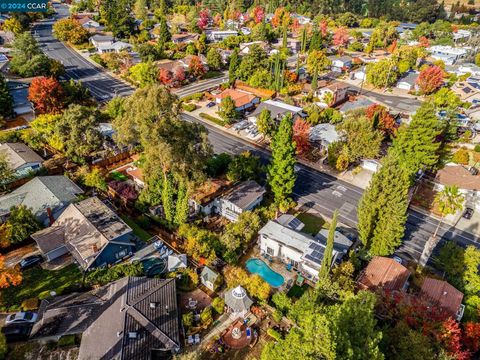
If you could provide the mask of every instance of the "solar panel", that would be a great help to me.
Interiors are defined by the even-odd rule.
[[[300,224],[301,226],[301,222],[296,218],[293,218],[288,224],[288,226],[292,228],[292,229],[296,229]]]

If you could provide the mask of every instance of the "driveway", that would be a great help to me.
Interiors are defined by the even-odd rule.
[[[30,255],[39,254],[40,252],[36,246],[35,244],[30,244],[9,252],[5,255],[5,265],[8,269],[14,266],[19,262],[25,257]]]

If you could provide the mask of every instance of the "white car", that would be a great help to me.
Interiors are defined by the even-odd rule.
[[[37,320],[38,314],[33,312],[18,312],[7,316],[7,317],[5,321],[6,325],[21,323],[33,323]]]

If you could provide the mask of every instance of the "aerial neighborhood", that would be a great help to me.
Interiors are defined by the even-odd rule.
[[[480,6],[477,0],[459,1],[415,0],[339,1],[91,0],[41,0],[30,13],[8,0],[0,15],[0,359],[49,359],[304,360],[472,360],[480,358]]]

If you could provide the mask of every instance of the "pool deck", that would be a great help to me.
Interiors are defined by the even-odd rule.
[[[274,271],[282,275],[285,281],[284,284],[277,288],[272,288],[282,292],[286,292],[295,284],[297,273],[295,270],[288,271],[286,268],[286,264],[278,260],[269,261],[263,257],[260,253],[259,249],[256,246],[250,254],[250,258],[255,258],[259,259],[263,261]]]

